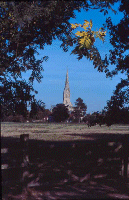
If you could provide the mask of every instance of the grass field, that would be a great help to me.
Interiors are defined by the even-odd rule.
[[[110,139],[113,134],[119,135],[120,134],[129,134],[129,125],[112,125],[110,128],[104,125],[100,127],[97,125],[90,128],[85,124],[71,124],[37,123],[1,123],[1,133],[2,137],[8,137],[6,138],[2,138],[3,151],[2,156],[2,192],[3,200],[15,199],[19,200],[28,199],[103,199],[107,198],[116,199],[129,199],[128,184],[121,175],[122,170],[121,153],[122,146],[121,142],[105,142],[95,143],[84,141],[88,139],[92,141],[92,134],[97,138],[97,135],[104,133],[104,135]],[[25,162],[23,156],[26,151],[21,151],[21,147],[15,138],[19,138],[21,134],[26,134],[28,133],[30,139],[35,139],[39,140],[52,141],[52,145],[47,142],[42,141],[30,140],[28,152],[29,160],[29,167],[24,169],[21,164],[21,162]],[[68,144],[67,140],[74,140],[72,145]],[[21,177],[25,178],[21,187]],[[81,139],[81,142],[75,141]],[[14,137],[13,139],[9,137]],[[127,153],[123,155],[128,155]],[[86,143],[86,145],[82,145]]]
[[[32,139],[38,139],[47,141],[49,140],[56,141],[69,140],[73,140],[84,139],[83,135],[93,134],[97,133],[114,134],[129,134],[129,125],[113,125],[110,127],[108,127],[104,125],[101,128],[99,125],[93,126],[89,128],[88,127],[86,124],[70,124],[72,123],[66,124],[62,124],[56,123],[58,124],[52,123],[16,123],[4,122],[2,123],[1,124],[1,136],[6,137],[18,137],[18,139],[21,134],[29,134],[29,138]]]

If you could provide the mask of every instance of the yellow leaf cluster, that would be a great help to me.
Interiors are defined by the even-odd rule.
[[[95,36],[97,39],[97,37],[101,39],[103,42],[104,40],[104,36],[106,35],[106,31],[103,31],[101,27],[99,30],[100,31],[93,31],[91,30],[93,25],[92,20],[90,20],[90,22],[86,20],[84,20],[84,24],[83,25],[75,23],[76,24],[71,24],[71,28],[73,29],[77,29],[75,28],[80,27],[84,29],[86,31],[77,31],[75,34],[81,38],[78,41],[80,45],[80,48],[84,47],[88,48],[92,47],[90,46],[93,45],[95,41]]]
[[[79,39],[79,43],[81,46],[82,47],[86,46],[84,47],[89,48],[90,48],[94,41],[91,36],[91,35],[86,32],[85,31],[85,35],[82,35],[84,36]]]
[[[75,24],[77,28],[79,26],[76,22]]]
[[[85,38],[84,37],[80,39],[79,42],[82,46],[83,45],[85,41]]]
[[[85,32],[84,31],[80,32],[82,31],[77,31],[75,34],[78,36],[82,37],[85,36]]]
[[[92,24],[93,26],[92,21],[91,19],[90,22],[86,20],[84,20],[84,24],[83,25],[75,23],[76,24],[71,24],[71,28],[74,29],[75,29],[80,26],[81,27],[85,29],[86,31],[87,27],[92,28]]]
[[[71,25],[72,30],[73,29],[77,28],[76,25],[72,24]]]
[[[106,35],[106,31],[105,31],[100,32],[99,30],[99,34],[102,36],[105,36]]]
[[[82,27],[86,30],[89,25],[89,22],[86,20],[83,21],[85,22]]]

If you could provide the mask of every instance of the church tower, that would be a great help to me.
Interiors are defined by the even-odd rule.
[[[68,109],[70,112],[73,111],[72,104],[70,101],[70,90],[69,86],[68,73],[68,69],[67,71],[66,78],[64,91],[63,94],[63,104],[68,107]]]

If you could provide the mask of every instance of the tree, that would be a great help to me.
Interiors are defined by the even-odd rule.
[[[57,104],[56,107],[53,108],[52,115],[56,123],[57,122],[62,122],[66,120],[67,118],[68,120],[69,115],[68,108],[63,104]]]
[[[123,12],[124,16],[122,20],[116,25],[114,25],[110,17],[106,20],[107,26],[108,30],[109,28],[110,36],[110,43],[112,44],[113,48],[114,49],[110,50],[109,60],[109,64],[113,64],[115,65],[115,69],[107,74],[109,76],[113,76],[119,72],[124,73],[129,77],[129,57],[128,53],[129,45],[129,36],[128,38],[129,32],[129,25],[128,27],[129,21],[129,1],[127,0],[121,0],[120,2],[119,11],[122,12]]]
[[[35,101],[31,102],[31,105],[30,118],[33,119],[41,120],[44,116],[45,110],[45,103],[40,100],[39,101],[33,100]]]
[[[79,9],[79,6],[83,4],[78,2],[77,3],[71,2],[70,3],[53,1],[54,2],[39,1],[27,2],[21,1],[23,2],[18,2],[12,1],[14,2],[0,2],[0,30],[1,28],[0,37],[0,41],[1,47],[0,53],[1,67],[0,65],[1,72],[1,76],[2,88],[5,80],[10,83],[10,80],[14,82],[19,78],[22,82],[22,76],[26,71],[30,71],[29,83],[32,85],[35,79],[40,83],[42,76],[42,69],[43,71],[42,62],[47,60],[47,56],[43,56],[41,60],[36,59],[37,48],[44,49],[45,44],[52,44],[52,42],[57,36],[60,40],[63,34],[68,34],[69,30],[69,21],[70,17],[74,17],[74,9]]]
[[[97,112],[96,115],[96,123],[100,125],[101,126],[103,124],[105,124],[105,116],[103,112]]]
[[[22,115],[26,120],[27,114],[27,101],[30,101],[32,97],[30,94],[31,88],[32,90],[31,85],[25,83],[27,82],[24,81],[20,82],[22,81],[15,82],[9,81],[11,82],[4,81],[4,84],[2,88],[1,89],[2,96],[1,97],[1,118],[3,122],[8,116],[13,115],[11,116]]]
[[[80,97],[76,100],[74,110],[73,112],[76,119],[80,124],[81,117],[84,117],[86,113],[87,107],[86,105]]]
[[[129,19],[128,4],[129,4],[128,0],[100,0],[96,1],[90,0],[85,1],[36,1],[32,1],[26,2],[22,1],[18,2],[14,1],[10,2],[0,2],[0,51],[0,59],[1,87],[2,92],[5,84],[8,85],[12,84],[19,88],[18,83],[19,81],[30,88],[29,93],[32,96],[27,101],[31,102],[34,98],[33,92],[36,93],[33,87],[33,81],[36,80],[40,82],[42,78],[43,65],[42,65],[43,61],[47,61],[48,58],[45,54],[39,61],[36,57],[38,48],[43,49],[46,44],[52,44],[52,41],[57,38],[62,41],[61,47],[67,52],[69,46],[76,46],[72,53],[78,54],[78,60],[85,56],[93,61],[94,67],[98,69],[98,71],[105,71],[107,76],[112,76],[118,72],[123,72],[128,76],[124,81],[129,84],[129,67],[128,63],[129,57],[127,53],[129,41],[128,34],[128,25]],[[76,10],[80,11],[82,7],[86,12],[90,9],[97,9],[107,15],[109,9],[112,9],[112,7],[117,1],[120,4],[119,11],[123,12],[124,16],[120,23],[116,25],[113,24],[110,18],[107,19],[107,27],[110,33],[111,43],[113,47],[108,58],[107,54],[104,60],[102,60],[98,50],[95,46],[95,35],[90,28],[93,24],[89,22],[90,25],[86,31],[88,33],[86,42],[84,44],[81,48],[79,43],[80,39],[73,34],[71,25],[68,20],[72,17],[76,17],[74,11]],[[30,76],[26,82],[26,85],[23,78],[25,72],[30,72]],[[117,65],[114,71],[110,72],[108,67],[111,63]],[[123,80],[118,87],[123,91]],[[9,99],[2,93],[5,103]],[[98,35],[103,37],[104,30],[102,29],[98,32],[103,33]],[[13,96],[9,96],[11,97],[13,102]],[[7,104],[11,105],[9,101]],[[6,91],[6,95],[7,93],[9,90]]]
[[[121,0],[120,2],[119,11],[122,12],[123,12],[124,16],[118,24],[116,25],[113,24],[110,17],[107,20],[107,28],[109,29],[110,35],[110,43],[111,43],[113,48],[110,51],[108,62],[109,66],[111,64],[115,65],[115,69],[111,71],[107,70],[107,75],[108,77],[112,77],[118,74],[118,72],[124,73],[126,78],[125,79],[121,79],[121,81],[116,87],[116,91],[114,91],[114,95],[118,95],[118,96],[122,94],[122,97],[127,104],[129,101],[129,56],[128,52],[129,46],[129,1],[127,0]]]
[[[116,95],[114,94],[108,102],[107,100],[107,106],[105,107],[106,111],[105,121],[107,125],[109,125],[117,123],[128,123],[128,119],[127,121],[129,114],[129,107],[124,107],[124,103],[123,94]]]
[[[84,20],[84,22],[83,24],[79,24],[75,23],[76,24],[71,24],[71,29],[73,30],[79,27],[84,30],[81,31],[77,31],[75,34],[71,34],[71,38],[68,39],[67,42],[69,45],[69,41],[73,40],[73,42],[75,47],[72,51],[72,54],[77,54],[78,56],[78,60],[79,60],[84,56],[88,59],[93,60],[93,64],[95,68],[98,68],[98,71],[103,71],[104,62],[102,61],[101,56],[98,50],[95,46],[96,37],[97,38],[98,38],[104,42],[104,38],[106,34],[106,30],[105,32],[104,28],[99,28],[99,30],[97,31],[93,31],[92,28],[93,24],[91,19],[90,21]],[[71,45],[70,43],[70,46],[72,46],[73,44]]]
[[[115,2],[119,2],[119,8],[117,12],[123,12],[124,16],[118,24],[114,25],[110,17],[107,18],[106,23],[101,29],[97,32],[92,31],[92,21],[89,22],[85,20],[85,23],[82,25],[75,24],[75,25],[71,24],[72,28],[74,29],[79,26],[84,28],[85,30],[80,32],[79,30],[76,34],[77,35],[74,40],[76,45],[73,51],[71,52],[78,55],[78,59],[80,59],[84,56],[93,61],[94,67],[99,69],[97,70],[103,72],[105,72],[107,77],[112,77],[118,74],[118,72],[124,73],[126,77],[123,81],[123,78],[120,83],[117,85],[115,95],[119,92],[123,91],[123,97],[128,103],[129,99],[129,88],[128,90],[129,82],[129,56],[128,52],[129,46],[129,25],[128,27],[129,21],[129,1],[127,0],[121,0],[119,1],[114,1],[115,4]],[[107,28],[110,35],[110,42],[113,48],[109,51],[109,55],[106,54],[104,60],[101,59],[101,55],[99,53],[97,49],[94,45],[96,36],[103,40],[105,35],[105,33],[104,29],[106,29]],[[115,68],[112,70],[110,70],[110,65],[111,65]]]
[[[83,119],[83,120],[88,126],[89,127],[94,126],[97,122],[96,116],[94,112],[93,114],[87,114]]]
[[[129,107],[126,107],[122,109],[121,112],[121,123],[128,124],[129,124],[129,119],[128,121],[129,117]]]
[[[26,2],[22,1],[18,2],[14,1],[8,2],[0,2],[0,41],[1,46],[0,51],[0,58],[1,62],[0,67],[1,79],[0,79],[2,83],[1,87],[3,87],[5,81],[10,84],[12,82],[17,84],[17,80],[23,81],[24,72],[28,71],[30,72],[30,76],[26,84],[31,84],[31,88],[30,93],[32,96],[32,92],[35,92],[33,88],[33,82],[35,79],[39,82],[41,81],[43,68],[42,66],[42,62],[47,60],[48,58],[45,54],[41,60],[36,59],[37,50],[38,48],[43,49],[46,44],[52,44],[52,41],[57,38],[63,41],[62,46],[65,51],[68,45],[76,41],[70,37],[71,31],[71,26],[68,20],[72,17],[75,17],[74,11],[76,10],[80,11],[81,7],[86,10],[94,8],[100,8],[102,12],[106,13],[108,9],[117,0],[109,0],[111,1],[104,0],[98,1],[86,0],[85,2],[81,1],[67,1],[32,1]],[[69,42],[67,43],[66,39],[69,39]]]

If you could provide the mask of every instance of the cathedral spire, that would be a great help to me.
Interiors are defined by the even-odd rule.
[[[69,86],[68,73],[68,68],[67,70],[66,77],[65,86],[63,94],[63,102],[65,106],[67,106],[69,111],[70,111],[74,110],[72,109],[72,105],[70,101],[70,90]]]
[[[69,84],[68,75],[68,68],[67,70],[66,77],[65,86]]]

